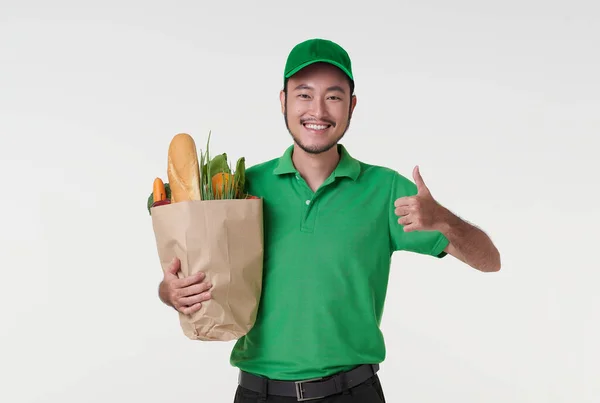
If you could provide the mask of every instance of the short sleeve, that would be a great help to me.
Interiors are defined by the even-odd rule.
[[[392,181],[391,192],[389,202],[389,218],[390,240],[393,251],[408,251],[441,258],[447,254],[443,251],[449,243],[448,239],[439,231],[418,231],[404,232],[403,225],[398,223],[399,218],[395,213],[395,200],[401,197],[412,196],[417,195],[417,187],[413,182],[396,172],[394,172]]]

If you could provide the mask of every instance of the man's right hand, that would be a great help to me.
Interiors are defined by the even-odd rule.
[[[174,308],[178,311],[184,314],[191,314],[198,311],[201,307],[203,302],[209,300],[211,297],[209,289],[213,286],[205,280],[205,274],[202,272],[180,279],[176,274],[180,269],[180,261],[176,257],[171,264],[164,270],[164,277],[159,287],[159,296],[162,302]]]

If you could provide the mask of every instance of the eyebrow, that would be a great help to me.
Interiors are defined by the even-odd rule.
[[[345,91],[341,86],[335,85],[328,88],[327,89],[328,92],[335,91],[337,91],[345,94]],[[314,88],[306,84],[301,84],[296,87],[295,86],[295,90],[299,90],[304,89],[309,90],[313,90]]]

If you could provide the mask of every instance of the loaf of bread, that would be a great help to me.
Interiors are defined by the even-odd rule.
[[[194,200],[201,200],[199,163],[196,146],[194,140],[189,134],[183,133],[175,135],[170,144],[168,152],[168,164],[167,171],[171,194],[171,203]]]

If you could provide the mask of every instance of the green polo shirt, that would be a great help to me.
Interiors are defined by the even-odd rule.
[[[246,173],[249,193],[264,198],[265,249],[263,290],[256,322],[248,334],[236,342],[230,357],[231,364],[245,371],[273,379],[294,380],[326,376],[365,363],[381,363],[385,357],[385,345],[380,326],[386,294],[392,253],[400,250],[441,257],[448,241],[440,232],[404,232],[394,212],[394,199],[418,193],[415,184],[391,169],[367,164],[352,158],[342,145],[337,145],[341,157],[336,169],[315,193],[311,190],[294,167],[292,160],[293,145],[281,157],[250,167]]]

